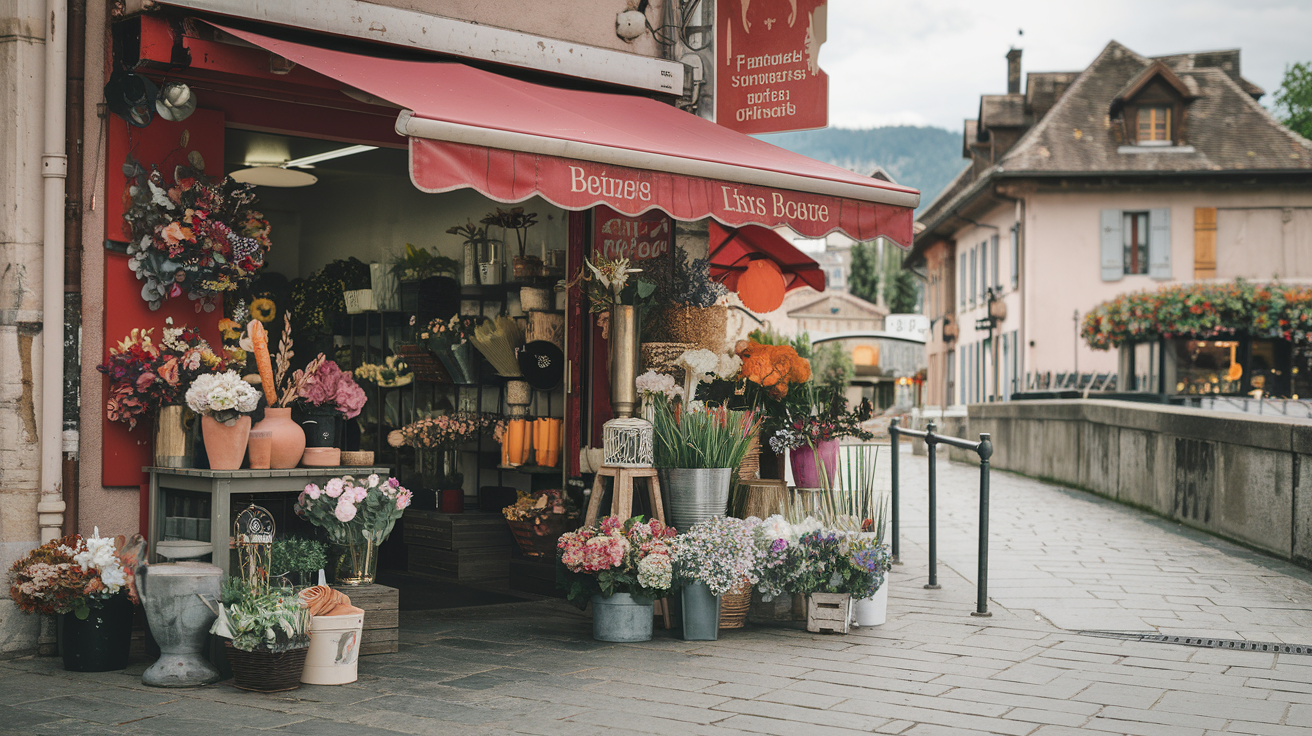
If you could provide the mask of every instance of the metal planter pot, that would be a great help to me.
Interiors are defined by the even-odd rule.
[[[720,611],[720,597],[712,594],[708,586],[701,582],[693,582],[682,587],[681,596],[683,635],[684,640],[713,641],[718,639]]]
[[[683,531],[700,522],[726,514],[733,470],[729,468],[701,469],[668,468],[660,470],[661,482],[667,501],[668,522],[677,529]]]
[[[592,596],[594,639],[600,641],[626,643],[648,641],[652,639],[654,610],[654,600],[632,596],[627,593],[617,593],[609,597],[598,595]]]

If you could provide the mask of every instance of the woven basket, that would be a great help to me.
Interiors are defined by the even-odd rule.
[[[745,626],[747,616],[751,606],[753,588],[750,583],[745,583],[739,588],[721,595],[719,629],[726,629],[741,628]]]
[[[366,467],[373,465],[375,456],[373,451],[347,451],[343,450],[341,453],[341,465],[346,466]]]
[[[697,345],[689,343],[645,342],[640,345],[641,360],[644,370],[648,370],[673,377],[677,383],[681,384],[684,377],[684,370],[676,364],[678,359],[685,351],[697,349]]]
[[[702,308],[679,306],[657,311],[651,316],[652,324],[651,328],[653,339],[667,342],[694,343],[696,347],[706,349],[718,354],[724,350],[726,340],[728,311],[727,307],[717,306]]]
[[[259,650],[248,652],[235,648],[230,641],[225,641],[225,652],[233,672],[233,685],[240,689],[258,692],[280,692],[299,688],[308,648],[304,647],[277,653]]]
[[[524,520],[516,521],[508,520],[507,522],[514,537],[521,550],[526,557],[538,559],[545,558],[554,558],[556,551],[556,544],[562,534],[577,527],[578,521],[565,515],[549,516],[541,525]]]
[[[452,380],[449,374],[438,358],[421,345],[402,345],[397,348],[397,352],[412,371],[417,381],[451,384]]]

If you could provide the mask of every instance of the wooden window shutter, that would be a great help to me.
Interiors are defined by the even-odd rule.
[[[1121,210],[1103,209],[1101,213],[1100,243],[1101,259],[1101,277],[1103,281],[1118,281],[1124,276],[1124,264],[1122,232],[1122,214]]]
[[[1149,277],[1160,280],[1168,280],[1172,278],[1171,259],[1170,210],[1166,208],[1149,210]]]
[[[1217,212],[1216,207],[1201,207],[1195,208],[1194,229],[1194,279],[1211,279],[1216,277],[1216,246]]]

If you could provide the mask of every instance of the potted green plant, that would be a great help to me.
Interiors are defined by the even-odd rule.
[[[240,578],[229,578],[224,581],[222,596],[211,632],[226,640],[224,650],[233,674],[233,685],[240,689],[261,692],[277,692],[298,688],[309,642],[310,615],[305,603],[289,588],[273,590],[262,589]]]
[[[110,538],[99,537],[98,527],[90,538],[74,534],[41,545],[13,563],[9,570],[10,596],[20,610],[26,613],[55,615],[57,644],[66,670],[86,672],[121,670],[128,664],[134,606],[139,601],[135,585],[135,569],[142,561],[145,543],[138,534],[130,541],[121,536]]]
[[[724,515],[727,511],[732,475],[741,462],[760,423],[760,417],[753,411],[741,411],[692,403],[677,407],[660,393],[653,397],[656,409],[653,432],[655,465],[660,475],[662,487],[667,495],[670,522],[677,527],[686,528],[714,516]]]
[[[500,268],[495,269],[496,280],[483,281],[480,268],[485,256],[488,263],[498,264],[495,247],[502,241],[490,238],[486,227],[479,227],[469,220],[464,226],[458,225],[450,228],[445,232],[462,237],[462,260],[460,274],[461,285],[474,285],[482,283],[495,284],[500,282]]]
[[[598,641],[619,642],[635,642],[651,640],[655,600],[668,594],[673,582],[670,545],[677,531],[656,519],[645,523],[640,516],[625,520],[608,516],[592,526],[562,535],[558,543],[557,585],[566,590],[568,599],[582,610],[591,601],[593,608],[593,635]]]
[[[316,540],[296,537],[276,538],[270,549],[271,560],[270,567],[271,575],[281,577],[297,588],[314,585],[316,572],[327,567],[326,545]]]
[[[392,272],[400,281],[399,289],[401,309],[408,312],[418,312],[419,302],[420,281],[435,276],[455,276],[460,268],[460,264],[453,259],[443,256],[435,256],[424,247],[418,247],[406,242],[403,254],[393,265]]]
[[[741,587],[744,583],[751,584],[755,582],[753,574],[757,553],[754,542],[753,523],[720,515],[694,525],[673,540],[672,550],[675,578],[681,589],[682,617],[684,640],[716,640],[720,626],[720,604],[722,596]]]
[[[509,210],[498,209],[481,220],[482,225],[502,227],[503,231],[514,230],[518,247],[518,255],[514,257],[512,269],[513,276],[517,281],[535,277],[541,275],[542,261],[539,257],[527,255],[526,250],[528,229],[537,224],[537,215],[533,212],[525,212],[522,207],[516,207]]]

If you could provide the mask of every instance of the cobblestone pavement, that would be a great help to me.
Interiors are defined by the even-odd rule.
[[[226,683],[192,690],[155,690],[139,685],[143,661],[120,673],[67,674],[53,657],[0,661],[0,734],[142,734],[487,735],[502,733],[581,736],[599,734],[761,735],[877,733],[917,735],[990,733],[1044,736],[1104,732],[1156,736],[1219,734],[1306,734],[1312,732],[1312,656],[1209,649],[1090,636],[1071,628],[1200,629],[1295,639],[1308,614],[1298,601],[1312,600],[1307,574],[1085,495],[997,472],[994,479],[993,618],[973,618],[974,585],[960,573],[974,571],[973,468],[942,465],[940,590],[925,591],[924,506],[908,491],[902,564],[890,575],[890,622],[844,636],[819,636],[781,624],[725,632],[718,642],[683,642],[664,631],[644,645],[608,645],[591,641],[589,620],[560,601],[542,601],[452,611],[403,614],[401,652],[362,659],[360,681],[343,687],[311,687],[275,695],[244,693]],[[907,488],[924,472],[924,461],[904,454]],[[1094,620],[1081,611],[1114,611]]]

